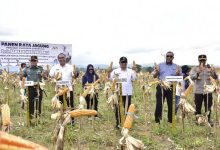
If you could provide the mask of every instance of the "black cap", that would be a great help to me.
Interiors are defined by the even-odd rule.
[[[38,60],[38,57],[36,56],[31,56],[31,59],[29,60]]]
[[[198,60],[207,60],[207,58],[205,54],[202,54],[198,56]]]
[[[191,68],[187,65],[184,65],[180,68],[182,69],[182,73],[186,74],[186,73],[190,71]]]
[[[127,58],[123,56],[123,58],[122,56],[119,60],[120,63],[127,63]]]

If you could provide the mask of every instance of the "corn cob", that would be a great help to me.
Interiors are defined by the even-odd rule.
[[[25,140],[19,137],[9,134],[5,132],[0,131],[0,149],[3,150],[13,149],[28,150],[48,150],[48,149],[42,146],[27,140]]]
[[[155,84],[158,84],[159,82],[160,81],[157,80],[153,81],[148,84],[150,87]]]
[[[22,80],[21,84],[21,88],[24,89],[25,81],[25,77],[23,77]]]
[[[166,90],[171,89],[171,87],[169,83],[170,82],[163,81],[163,79],[160,83],[160,84],[162,87],[163,88]]]
[[[23,73],[22,72],[22,68],[20,66],[19,70],[19,74],[21,78]]]
[[[10,125],[10,109],[8,105],[9,104],[2,104],[1,107],[2,121],[3,126],[7,126]]]
[[[58,96],[54,96],[52,99],[52,105],[51,105],[53,109],[57,108],[61,108],[61,104],[57,97]]]
[[[103,92],[104,90],[104,92],[102,93],[107,94],[111,87],[111,83],[110,82],[106,82],[105,85]]]
[[[107,73],[111,71],[112,69],[113,63],[112,60],[108,68],[107,69]]]
[[[155,70],[159,70],[159,67],[157,63],[154,63],[154,68]]]
[[[132,124],[134,116],[133,117],[135,110],[135,106],[136,105],[132,104],[129,106],[128,113],[125,120],[124,125],[123,127],[129,129],[132,127]]]
[[[137,67],[135,61],[133,61],[132,66],[132,70],[136,71],[137,69]]]
[[[57,81],[58,80],[62,78],[62,72],[57,72],[54,77]]]
[[[77,66],[73,65],[73,74],[77,73],[76,72],[76,67]]]
[[[88,116],[93,116],[97,115],[97,111],[95,110],[81,109],[77,109],[79,110],[74,110],[69,112],[71,116],[71,117],[75,117]]]
[[[95,89],[93,88],[96,87],[100,81],[100,79],[97,80],[93,83],[89,84],[88,83],[86,87],[88,88],[83,92],[82,96],[85,98],[87,95],[88,94],[92,92],[90,91]]]
[[[85,98],[92,88],[92,86],[90,86],[83,92],[82,96]]]
[[[188,97],[190,93],[191,94],[193,90],[193,84],[190,84],[186,90],[185,89],[184,96],[187,97]]]
[[[39,83],[40,89],[43,90],[44,90],[45,83],[43,78],[41,83],[40,81]]]
[[[60,96],[68,92],[69,89],[66,87],[62,89],[59,89],[57,94],[56,95],[56,96]]]
[[[111,88],[111,91],[114,92],[115,90],[115,88],[117,80],[116,77],[113,81]]]
[[[114,104],[118,105],[118,97],[116,93],[113,94],[108,98],[107,103],[111,105],[110,106],[112,107],[112,110],[114,108]]]

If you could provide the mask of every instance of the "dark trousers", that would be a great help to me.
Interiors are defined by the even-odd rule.
[[[155,115],[155,119],[156,123],[160,123],[160,121],[162,118],[162,114],[163,104],[166,97],[168,108],[168,113],[167,118],[168,116],[168,122],[172,123],[172,99],[173,97],[172,88],[167,90],[165,90],[160,87],[162,86],[158,85],[157,84],[156,91],[156,104]],[[162,90],[163,90],[163,99],[162,96]]]
[[[28,86],[28,91],[29,105],[29,109],[30,119],[32,119],[34,115],[34,111],[36,114],[36,117],[41,114],[41,108],[42,96],[43,92],[40,88],[39,91],[39,97],[38,95],[37,88],[33,87],[35,86],[30,86],[29,88]],[[36,109],[37,111],[36,113],[35,111]]]
[[[127,112],[128,110],[128,109],[131,103],[131,95],[126,96],[122,96],[122,100],[124,109],[125,109],[126,99],[126,97],[128,97],[128,105]],[[116,125],[119,125],[119,117],[118,114],[119,116],[118,112],[119,114],[118,109],[119,108],[116,104],[115,107],[115,113],[116,121]],[[125,112],[120,112],[123,113]],[[119,104],[118,103],[118,105],[119,105]],[[125,113],[125,115],[126,115],[126,114]]]
[[[198,115],[196,114],[201,114],[201,110],[203,101],[204,101],[205,112],[209,111],[208,118],[210,122],[211,108],[213,103],[212,98],[213,100],[212,95],[212,93],[208,93],[208,95],[206,94],[194,94],[194,99],[195,97],[194,101],[195,99],[196,110],[195,114]]]
[[[68,98],[70,99],[66,98],[67,106],[72,108],[70,109],[73,110],[74,110],[74,100],[73,91],[70,91],[70,98]],[[59,100],[61,103],[62,105],[63,103],[63,95],[61,96],[59,96]],[[67,98],[67,95],[66,96]]]
[[[85,98],[87,105],[87,109],[92,109],[94,106],[94,110],[98,111],[98,94],[95,94],[93,98],[90,99],[90,94],[88,94]],[[97,116],[98,115],[94,116],[97,117]],[[93,103],[94,101],[94,105]]]
[[[70,91],[70,96],[68,100],[67,95],[68,94],[65,95],[66,97],[67,106],[72,108],[70,109],[73,110],[74,110],[74,98],[73,91]],[[61,95],[60,97],[59,95],[59,100],[61,103],[62,105],[63,103],[63,95]],[[71,118],[72,121],[71,122],[72,126],[74,122],[74,118]]]

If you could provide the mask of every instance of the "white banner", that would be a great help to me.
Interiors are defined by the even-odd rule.
[[[34,55],[38,56],[38,65],[44,66],[48,64],[48,65],[52,66],[58,63],[58,61],[57,57],[59,53],[63,53],[65,54],[67,58],[67,62],[71,64],[72,49],[72,45],[70,44],[55,44],[43,43],[29,42],[9,41],[0,41],[1,42],[0,47],[0,66],[20,66],[21,63],[25,63],[29,64],[30,56]]]

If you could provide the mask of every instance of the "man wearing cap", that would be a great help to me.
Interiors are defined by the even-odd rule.
[[[160,124],[160,120],[162,119],[162,110],[163,106],[164,98],[166,98],[168,107],[168,122],[171,123],[172,123],[172,105],[173,93],[173,89],[164,89],[158,84],[156,88],[156,101],[155,118],[155,122]],[[158,78],[160,80],[165,80],[166,76],[177,76],[182,75],[181,73],[181,69],[177,64],[173,63],[174,55],[174,53],[170,51],[169,50],[166,54],[166,62],[163,62],[161,63],[157,66],[155,66],[153,73],[152,72],[154,78]],[[162,91],[163,89],[163,93]]]
[[[31,56],[30,61],[30,66],[28,66],[23,70],[22,77],[26,77],[26,80],[29,81],[33,81],[35,84],[33,86],[28,86],[28,92],[29,108],[30,118],[32,119],[34,115],[35,108],[35,106],[38,112],[35,112],[37,116],[41,114],[41,109],[42,95],[42,91],[39,86],[39,84],[36,85],[36,83],[41,82],[42,80],[42,75],[43,69],[42,67],[37,65],[38,61],[38,57],[36,56]],[[35,105],[36,102],[36,107]],[[39,93],[38,91],[39,89]]]
[[[68,87],[69,91],[69,93],[67,95],[67,104],[69,108],[70,106],[72,111],[74,108],[74,99],[72,81],[73,77],[77,78],[76,77],[78,76],[78,72],[77,71],[74,75],[73,68],[70,64],[67,64],[66,61],[66,55],[64,53],[60,53],[58,56],[58,58],[59,64],[56,65],[52,67],[50,71],[49,76],[53,78],[57,73],[61,73],[62,75],[59,81],[62,81],[67,83],[66,86]],[[63,97],[62,94],[59,98],[60,102],[63,103]],[[72,119],[72,126],[74,122]]]
[[[132,80],[133,82],[136,78],[136,72],[134,70],[127,68],[127,62],[128,64],[127,58],[123,56],[119,59],[119,63],[120,67],[112,71],[110,75],[110,80],[114,80],[116,77],[122,84],[122,95],[123,105],[125,109],[126,98],[127,96],[127,102],[128,105],[126,109],[128,109],[131,103],[131,98],[133,89],[132,86]],[[118,128],[120,127],[119,123],[118,112],[118,108],[116,107],[115,111],[116,123],[116,128]]]
[[[210,124],[211,122],[210,116],[211,114],[211,107],[213,103],[212,100],[212,92],[205,92],[204,89],[204,85],[211,85],[210,78],[211,77],[215,79],[219,78],[218,77],[215,71],[210,65],[206,65],[207,57],[205,54],[202,54],[198,56],[199,65],[192,68],[192,70],[190,74],[191,77],[194,82],[194,99],[196,107],[196,115],[200,115],[201,113],[201,107],[204,100],[205,112],[209,112],[208,115],[208,120]]]

